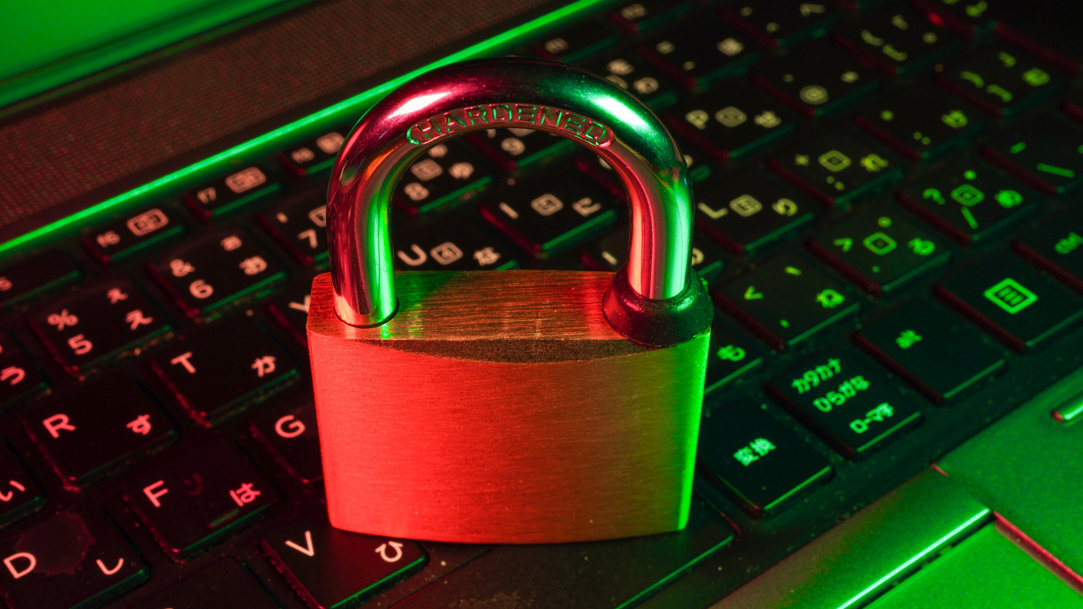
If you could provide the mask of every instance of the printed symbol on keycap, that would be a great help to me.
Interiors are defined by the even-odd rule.
[[[442,265],[447,265],[462,258],[463,254],[462,250],[455,244],[449,241],[440,244],[433,248],[430,252],[434,260]]]
[[[798,210],[797,204],[789,198],[781,198],[770,205],[774,211],[780,215],[785,216],[794,216]]]
[[[134,330],[143,325],[150,325],[155,320],[151,317],[146,317],[140,309],[134,309],[126,314],[125,321],[129,326],[130,330]]]
[[[718,349],[716,354],[719,359],[726,361],[738,362],[744,360],[746,356],[746,351],[740,347],[730,344],[728,344]]]
[[[755,124],[766,129],[771,129],[781,124],[782,120],[775,112],[767,110],[769,111],[764,111],[756,115],[753,120]]]
[[[7,491],[0,490],[0,502],[6,503],[11,501],[17,492],[25,492],[27,488],[16,480],[10,480],[6,483],[11,490]]]
[[[388,563],[398,562],[403,557],[403,543],[394,541],[388,541],[387,543],[383,544],[376,548],[375,553],[379,554],[382,560]]]
[[[557,54],[569,48],[569,45],[565,39],[557,37],[549,40],[544,43],[544,47],[546,51],[552,54]]]
[[[967,115],[960,110],[955,109],[945,114],[941,117],[943,123],[952,128],[957,129],[967,126],[968,121]]]
[[[728,106],[715,113],[715,119],[725,127],[732,128],[744,123],[747,119],[747,115],[735,106]]]
[[[327,205],[321,205],[309,211],[307,215],[310,221],[317,227],[322,228],[326,226],[326,219]]]
[[[233,251],[241,247],[243,244],[242,240],[237,235],[230,235],[220,240],[220,245],[224,251]]]
[[[274,372],[276,368],[276,359],[274,356],[266,355],[255,359],[250,367],[256,371],[258,377],[261,378]]]
[[[746,467],[776,448],[769,440],[762,438],[756,438],[746,446],[738,449],[733,455],[734,459],[738,461],[741,465]]]
[[[824,309],[832,309],[840,305],[845,301],[845,297],[838,292],[832,289],[826,289],[816,294],[816,300]]]
[[[890,165],[890,162],[877,154],[873,153],[865,156],[860,159],[860,165],[867,171],[871,173],[877,173]]]
[[[203,204],[209,204],[214,202],[217,197],[217,193],[215,187],[208,187],[198,191],[196,194],[196,198]]]
[[[0,382],[7,382],[10,386],[15,386],[22,382],[26,375],[26,371],[22,368],[15,366],[9,366],[0,371]]]
[[[904,329],[895,340],[896,344],[902,349],[908,349],[916,343],[921,341],[923,338],[912,329]]]
[[[863,241],[864,246],[869,250],[877,255],[883,256],[896,249],[897,244],[891,237],[884,233],[879,231],[866,237]]]
[[[841,80],[846,83],[852,83],[857,81],[860,77],[858,73],[852,70],[844,72],[839,76]]]
[[[1051,76],[1046,72],[1039,68],[1032,68],[1023,73],[1023,80],[1028,84],[1035,87],[1041,86],[1049,82]]]
[[[1060,240],[1055,244],[1054,249],[1058,254],[1066,255],[1083,245],[1083,238],[1075,232],[1073,231],[1066,237]]]
[[[825,168],[833,172],[839,172],[851,165],[851,161],[849,157],[837,150],[830,150],[820,155],[818,159],[819,163]]]
[[[937,203],[942,205],[946,202],[939,190],[935,188],[928,188],[923,191],[922,196],[925,199],[931,200]]]
[[[737,197],[730,202],[730,208],[739,215],[743,217],[751,216],[759,212],[763,207],[761,203],[751,195],[744,194]]]
[[[957,202],[966,207],[971,207],[981,202],[985,198],[983,192],[972,185],[968,184],[964,184],[957,187],[951,191],[950,196]]]
[[[802,88],[799,92],[800,99],[806,103],[812,105],[819,105],[825,103],[829,97],[827,90],[823,87],[818,85],[809,85]]]
[[[994,198],[1001,207],[1006,208],[1011,208],[1021,204],[1023,199],[1022,194],[1014,190],[1002,190],[997,192]]]
[[[327,154],[336,154],[344,141],[344,137],[340,134],[336,132],[332,132],[317,138],[316,143],[318,148],[323,152]]]
[[[255,489],[252,483],[244,482],[239,488],[230,490],[229,493],[234,502],[239,506],[243,506],[254,501],[262,493]]]
[[[69,313],[67,309],[63,309],[58,313],[50,314],[47,318],[47,323],[53,326],[55,326],[58,331],[70,327],[74,326],[78,323],[78,319],[74,314]]]
[[[546,193],[536,198],[531,201],[531,206],[540,216],[550,216],[563,208],[563,202],[552,194]]]
[[[435,161],[431,159],[425,159],[413,165],[410,170],[417,178],[423,181],[429,181],[443,173],[443,168]]]
[[[473,255],[474,258],[480,266],[488,266],[494,264],[500,259],[501,255],[497,252],[490,245],[480,250],[476,250]]]
[[[695,109],[686,113],[685,120],[700,130],[705,130],[707,126],[709,117],[706,111],[699,109]]]
[[[290,157],[295,163],[302,164],[312,161],[315,157],[315,153],[310,148],[302,147],[294,150],[290,153]]]
[[[96,241],[100,247],[105,248],[115,245],[121,241],[120,235],[114,231],[111,230],[100,234],[96,237]]]
[[[152,430],[152,426],[149,414],[142,414],[126,424],[126,427],[134,433],[145,436],[149,434]]]
[[[984,291],[983,294],[986,298],[1011,315],[1016,314],[1030,306],[1038,300],[1038,296],[1010,277],[1001,281]]]
[[[818,364],[811,368],[802,372],[800,376],[791,380],[791,387],[797,390],[799,395],[802,395],[812,388],[816,387],[822,382],[826,381],[841,372],[841,361],[837,358],[830,358],[823,364]]]
[[[917,238],[914,238],[906,244],[916,255],[927,256],[935,251],[935,243],[929,240]]]
[[[267,269],[267,263],[261,256],[253,256],[242,261],[238,266],[245,274],[250,276],[258,274]]]
[[[590,197],[585,197],[576,201],[572,205],[573,209],[583,217],[586,217],[598,211],[602,208],[601,202],[593,201]]]
[[[110,304],[117,304],[117,303],[128,299],[129,296],[120,288],[112,288],[106,291],[106,297]]]
[[[731,37],[728,37],[718,43],[716,48],[725,55],[731,57],[741,53],[744,49],[743,43]]]
[[[225,183],[234,193],[239,194],[249,190],[264,183],[267,179],[264,173],[259,169],[255,167],[249,167],[225,178]]]

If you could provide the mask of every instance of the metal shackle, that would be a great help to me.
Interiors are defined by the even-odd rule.
[[[345,142],[331,174],[328,195],[327,225],[336,315],[346,324],[361,327],[377,326],[393,316],[397,307],[387,213],[394,189],[407,168],[431,146],[470,131],[502,127],[530,128],[566,137],[593,151],[614,169],[626,189],[630,204],[630,250],[627,266],[619,272],[605,300],[606,320],[620,333],[645,344],[668,345],[688,339],[710,324],[711,304],[690,265],[694,213],[686,166],[672,136],[645,105],[612,83],[569,66],[541,60],[508,58],[465,62],[437,69],[411,80],[378,102],[362,117]]]

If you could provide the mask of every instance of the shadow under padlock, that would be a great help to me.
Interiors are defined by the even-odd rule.
[[[505,59],[469,62],[441,68],[410,81],[375,105],[353,129],[332,172],[327,211],[331,271],[314,280],[308,323],[308,339],[330,522],[344,530],[401,538],[484,543],[545,543],[616,538],[678,530],[687,523],[712,313],[710,299],[690,266],[693,209],[686,168],[673,140],[650,110],[611,83],[567,66],[537,60]],[[430,146],[473,129],[524,126],[566,136],[595,152],[616,170],[629,193],[631,236],[630,265],[617,273],[559,271],[393,272],[387,222],[390,193],[406,168]]]

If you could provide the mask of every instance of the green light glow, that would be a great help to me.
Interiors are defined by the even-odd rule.
[[[456,52],[297,120],[120,194],[35,230],[0,244],[0,255],[31,243],[123,204],[185,181],[226,161],[286,142],[295,134],[340,114],[357,113],[402,84],[418,75],[440,66],[483,55],[522,39],[563,19],[610,0],[579,0]]]

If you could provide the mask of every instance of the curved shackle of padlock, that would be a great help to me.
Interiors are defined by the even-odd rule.
[[[508,58],[465,62],[440,68],[411,80],[380,101],[363,116],[345,142],[333,170],[328,191],[327,224],[336,313],[347,324],[362,327],[377,326],[392,317],[397,307],[393,284],[392,251],[388,227],[388,206],[400,177],[424,151],[448,138],[470,131],[500,127],[534,128],[572,139],[599,155],[613,168],[629,193],[630,249],[628,266],[618,274],[603,303],[607,321],[620,333],[644,344],[663,345],[679,343],[706,329],[713,309],[691,265],[691,242],[694,214],[686,166],[676,144],[656,116],[638,100],[608,81],[564,65],[541,60]]]

